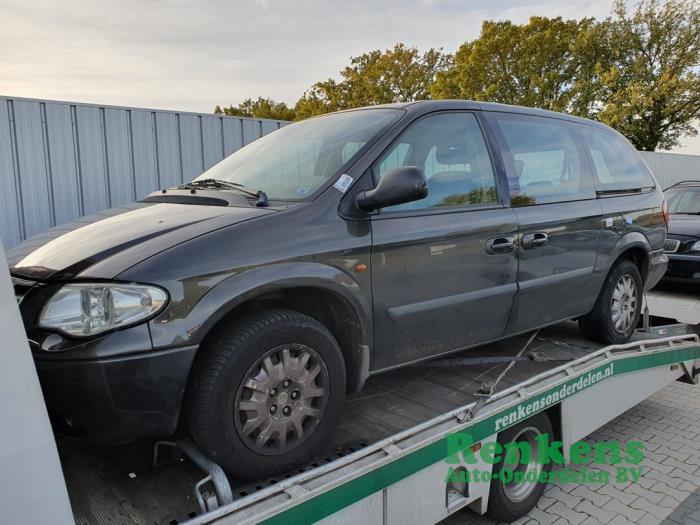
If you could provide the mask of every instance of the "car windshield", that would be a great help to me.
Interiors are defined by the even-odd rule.
[[[692,187],[694,188],[673,189],[666,192],[666,196],[669,209],[669,212],[673,214],[700,214],[700,187]]]
[[[196,180],[214,179],[237,184],[256,191],[263,191],[270,199],[293,200],[303,199],[311,195],[333,177],[341,173],[344,167],[367,148],[392,124],[404,113],[400,110],[382,108],[336,113],[310,119],[283,127],[237,151],[199,176]],[[236,191],[235,188],[222,188],[222,191]]]

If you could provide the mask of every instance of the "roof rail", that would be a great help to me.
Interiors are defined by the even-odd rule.
[[[664,189],[663,191],[679,186],[688,185],[699,185],[700,187],[700,180],[685,180],[683,181],[679,181]]]

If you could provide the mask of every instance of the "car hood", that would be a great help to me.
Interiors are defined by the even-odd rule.
[[[689,236],[700,237],[700,215],[671,214],[668,230],[669,234],[685,235]]]
[[[65,280],[78,277],[111,278],[137,263],[164,250],[207,232],[276,212],[270,209],[239,207],[205,206],[167,203],[143,204],[137,203],[126,207],[109,210],[54,229],[22,243],[7,253],[11,274],[21,277],[40,280]]]

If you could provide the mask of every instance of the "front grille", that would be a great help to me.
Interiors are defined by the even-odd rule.
[[[681,241],[680,241],[676,239],[666,239],[664,246],[664,252],[667,253],[676,253],[680,247]]]
[[[14,277],[12,277],[12,282],[16,299],[18,304],[19,304],[27,293],[35,284],[34,282]]]

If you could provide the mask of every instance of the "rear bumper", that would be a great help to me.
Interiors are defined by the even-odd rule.
[[[668,254],[669,262],[668,269],[664,277],[665,281],[689,282],[700,283],[700,255],[690,255]]]
[[[166,436],[176,430],[187,380],[197,347],[193,346],[96,360],[45,360],[34,358],[49,413],[56,433],[98,444],[119,444],[145,437]]]
[[[645,284],[645,290],[649,290],[655,286],[663,277],[667,270],[669,262],[669,259],[667,255],[661,251],[657,251],[650,254],[649,263],[649,267]]]

